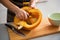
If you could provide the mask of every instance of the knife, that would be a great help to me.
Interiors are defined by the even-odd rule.
[[[26,35],[24,33],[19,30],[18,30],[12,25],[8,23],[4,25],[6,25],[6,26],[12,30],[14,31],[12,32],[15,32],[16,34],[20,34],[19,35],[24,37]]]

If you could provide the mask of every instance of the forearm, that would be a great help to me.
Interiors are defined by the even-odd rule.
[[[18,7],[8,0],[1,0],[1,3],[6,7],[13,12],[15,12],[19,10],[21,8]]]

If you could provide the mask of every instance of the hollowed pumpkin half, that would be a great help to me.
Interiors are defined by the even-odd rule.
[[[25,21],[21,20],[15,16],[14,21],[15,26],[16,25],[20,25],[23,26],[24,29],[29,30],[30,30],[38,26],[40,23],[42,19],[42,14],[40,10],[31,8],[32,7],[23,7],[22,9],[29,13],[29,18]]]

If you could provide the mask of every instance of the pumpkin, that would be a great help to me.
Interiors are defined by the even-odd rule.
[[[31,30],[39,25],[42,19],[42,14],[40,10],[31,8],[32,7],[22,7],[24,8],[20,8],[22,9],[29,13],[29,18],[25,21],[21,20],[15,16],[14,21],[15,26],[16,25],[23,26],[23,28],[27,30]]]
[[[29,5],[31,3],[27,2],[23,2],[23,5]]]

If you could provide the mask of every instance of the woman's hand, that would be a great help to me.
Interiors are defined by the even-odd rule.
[[[35,4],[32,4],[29,6],[36,9],[37,7],[36,8]]]
[[[22,20],[26,20],[28,18],[29,14],[25,11],[22,9],[21,9],[17,12],[15,12],[16,16]]]
[[[36,0],[31,0],[30,3],[30,7],[35,8],[36,8]]]

